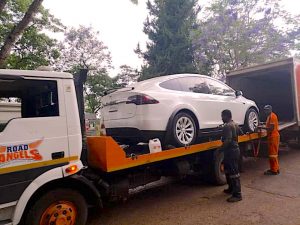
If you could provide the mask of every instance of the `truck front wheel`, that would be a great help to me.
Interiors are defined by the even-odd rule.
[[[57,189],[48,192],[37,200],[32,206],[26,216],[25,221],[25,225],[57,225],[61,224],[72,225],[85,225],[87,220],[88,211],[86,202],[83,196],[79,192],[69,189]]]

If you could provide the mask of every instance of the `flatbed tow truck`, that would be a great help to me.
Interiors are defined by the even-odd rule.
[[[123,148],[109,136],[85,137],[83,90],[83,84],[86,78],[86,71],[82,71],[74,80],[72,74],[44,71],[0,70],[0,98],[8,98],[21,103],[21,118],[12,118],[4,124],[0,124],[0,225],[13,225],[21,223],[27,225],[56,225],[60,224],[77,225],[85,225],[89,206],[102,207],[105,202],[126,199],[131,190],[159,180],[163,177],[174,177],[181,178],[193,172],[199,172],[217,185],[225,184],[225,177],[222,169],[223,153],[217,150],[221,145],[221,141],[216,140],[179,148],[170,149],[155,153],[148,153],[142,145],[130,150]],[[239,136],[239,141],[244,155],[257,156],[258,148],[263,145],[263,139],[266,133],[253,133]],[[289,122],[288,127],[296,124]]]

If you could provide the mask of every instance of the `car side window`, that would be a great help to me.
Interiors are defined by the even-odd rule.
[[[168,80],[159,84],[160,86],[161,87],[166,89],[178,91],[182,91],[181,85],[180,84],[178,80],[179,79],[170,79],[172,80]]]
[[[234,90],[224,84],[221,83],[221,82],[210,79],[206,79],[208,80],[208,85],[210,90],[212,94],[216,95],[231,96],[235,96],[235,94]]]
[[[210,94],[210,90],[205,79],[200,77],[182,77],[184,78],[179,78],[181,86],[183,91],[188,92],[200,93],[205,94]]]

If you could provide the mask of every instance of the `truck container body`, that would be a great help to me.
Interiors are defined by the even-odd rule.
[[[291,126],[296,127],[300,127],[300,114],[299,110],[300,100],[300,60],[293,58],[289,58],[287,59],[278,61],[233,71],[227,75],[227,84],[237,90],[241,90],[246,98],[254,100],[259,108],[260,112],[260,119],[262,122],[266,121],[266,116],[263,112],[263,107],[266,105],[270,105],[273,107],[273,111],[278,115],[279,121],[281,128],[286,128]]]

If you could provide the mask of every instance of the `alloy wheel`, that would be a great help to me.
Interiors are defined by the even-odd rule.
[[[184,145],[189,145],[192,141],[195,135],[195,128],[194,124],[189,117],[181,117],[177,120],[176,125],[176,136],[179,141]]]
[[[255,129],[259,124],[259,120],[258,115],[255,111],[251,111],[249,114],[248,119],[248,123],[249,127],[251,130],[252,131],[256,130]]]

